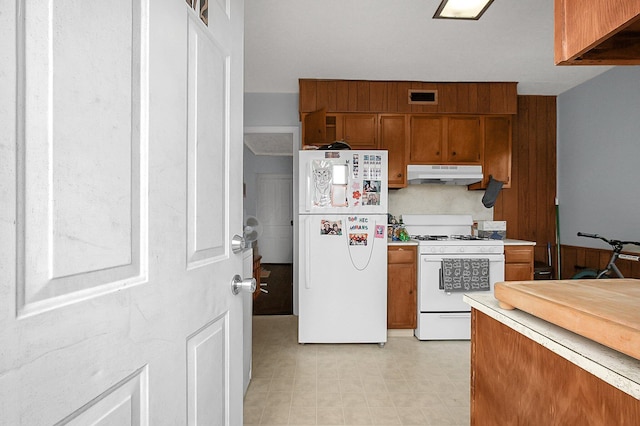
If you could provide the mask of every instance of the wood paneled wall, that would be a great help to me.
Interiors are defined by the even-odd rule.
[[[517,83],[509,82],[471,83],[388,81],[299,79],[299,113],[306,113],[325,108],[327,112],[365,112],[388,113],[429,113],[514,114],[516,110]],[[437,90],[438,102],[434,105],[409,104],[408,99],[408,89],[425,90]]]
[[[568,279],[585,268],[600,270],[605,268],[612,254],[611,250],[571,246],[569,245],[561,245],[561,270],[563,279]],[[640,262],[628,260],[618,259],[615,264],[626,278],[635,278],[640,279]],[[628,253],[637,255],[637,253]]]
[[[556,229],[555,208],[556,186],[556,96],[518,96],[518,114],[514,117],[513,126],[512,185],[510,189],[503,189],[494,206],[494,220],[507,220],[507,238],[536,241],[535,260],[547,263],[547,243],[551,243],[552,261],[555,270],[556,264]],[[558,276],[554,271],[554,277]]]

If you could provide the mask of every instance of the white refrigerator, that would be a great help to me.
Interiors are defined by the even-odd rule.
[[[388,204],[387,151],[377,150],[303,150],[298,153],[298,161],[297,274],[298,312],[299,318],[298,343],[378,343],[381,347],[387,342],[387,208]]]

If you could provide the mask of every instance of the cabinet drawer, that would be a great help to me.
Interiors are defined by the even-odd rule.
[[[533,262],[533,247],[505,247],[505,263],[526,263]]]
[[[533,269],[530,263],[512,263],[505,266],[505,281],[529,281],[534,279],[533,274]]]
[[[390,248],[388,251],[388,263],[395,263],[393,264],[402,263],[412,263],[416,262],[416,251],[411,248],[405,248],[399,247],[401,248]]]

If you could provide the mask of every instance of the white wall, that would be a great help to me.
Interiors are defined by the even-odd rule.
[[[591,239],[575,236],[578,231],[600,234],[609,238],[640,241],[640,67],[616,67],[560,95],[557,100],[558,120],[557,156],[558,174],[558,193],[560,213],[560,235],[562,244],[602,248],[609,248],[606,244]]]
[[[245,93],[244,102],[244,126],[295,126],[299,125],[299,117],[298,110],[299,98],[298,93]]]

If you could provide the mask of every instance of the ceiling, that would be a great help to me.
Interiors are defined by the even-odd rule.
[[[583,66],[555,66],[553,62],[553,0],[495,0],[479,21],[435,20],[431,19],[441,0],[245,0],[245,93],[298,93],[298,78],[430,81],[517,81],[519,94],[542,95],[557,95],[609,69],[609,67]]]
[[[251,151],[254,155],[287,156],[293,156],[293,143],[294,137],[293,133],[285,133],[281,132],[269,133],[266,129],[262,132],[250,133],[245,132],[244,137],[244,143]]]

